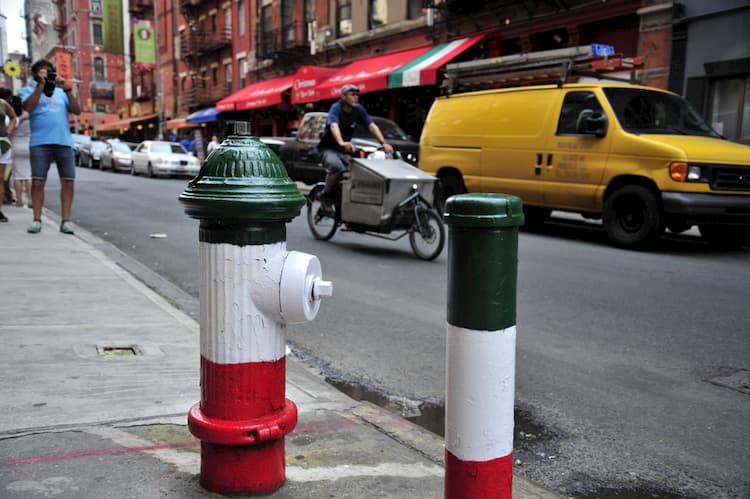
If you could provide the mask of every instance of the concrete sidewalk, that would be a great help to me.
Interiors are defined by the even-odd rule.
[[[158,276],[133,276],[112,258],[106,243],[78,227],[75,237],[59,233],[57,222],[46,216],[41,234],[33,235],[25,233],[32,214],[28,208],[2,207],[11,222],[0,224],[0,333],[3,342],[0,351],[0,400],[0,498],[31,498],[40,497],[73,498],[216,497],[199,486],[200,445],[186,429],[186,413],[199,398],[199,327],[195,321],[151,289]],[[287,396],[299,406],[299,423],[286,440],[287,482],[271,498],[435,498],[443,496],[443,439],[375,405],[353,400],[331,387],[295,356],[287,356]],[[515,476],[514,497],[533,498],[557,497]]]

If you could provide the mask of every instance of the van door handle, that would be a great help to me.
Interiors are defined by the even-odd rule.
[[[537,153],[537,158],[536,165],[534,169],[534,171],[535,175],[540,176],[542,171],[542,167],[543,155],[539,153]]]

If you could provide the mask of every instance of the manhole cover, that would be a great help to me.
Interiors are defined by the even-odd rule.
[[[730,375],[711,378],[708,381],[714,384],[736,390],[746,394],[750,395],[750,371],[746,370],[739,370]]]
[[[141,355],[141,350],[136,346],[105,346],[103,347],[97,347],[97,353],[101,356],[110,356],[114,357],[123,356],[132,356]]]

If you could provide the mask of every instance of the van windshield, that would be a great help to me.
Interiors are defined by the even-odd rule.
[[[655,134],[688,135],[721,138],[720,134],[714,131],[686,101],[677,96],[661,92],[641,89],[617,88],[605,88],[603,90],[612,107],[621,126],[628,132],[638,134]]]

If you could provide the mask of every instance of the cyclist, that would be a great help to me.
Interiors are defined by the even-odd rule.
[[[349,153],[355,152],[355,147],[350,141],[357,123],[366,126],[372,135],[381,143],[386,154],[393,154],[392,146],[386,143],[381,131],[372,119],[364,107],[359,104],[360,89],[355,84],[346,84],[340,90],[341,98],[331,106],[327,117],[325,129],[318,147],[321,154],[323,164],[326,168],[325,187],[323,193],[323,199],[329,204],[332,199],[332,193],[339,180],[341,173],[348,170],[351,157]]]

